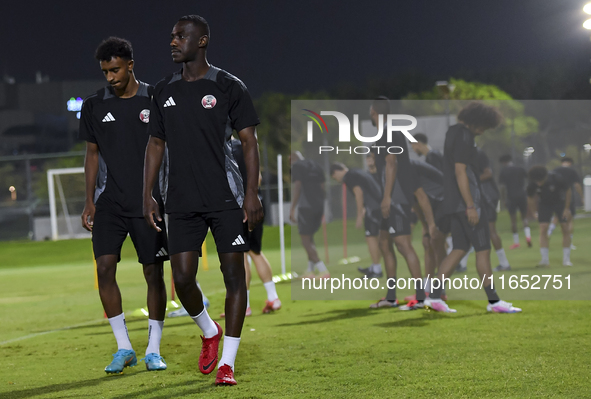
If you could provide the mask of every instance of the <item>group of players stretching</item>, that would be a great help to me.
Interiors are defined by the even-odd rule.
[[[501,313],[518,313],[521,309],[501,300],[491,284],[490,242],[494,246],[499,262],[494,271],[512,270],[496,230],[497,206],[501,193],[494,180],[488,157],[475,143],[475,137],[499,125],[503,119],[496,109],[474,101],[459,112],[457,124],[450,127],[446,135],[443,154],[430,148],[426,135],[419,133],[414,136],[417,142],[411,144],[417,155],[425,157],[425,162],[409,160],[406,141],[401,132],[393,134],[391,143],[376,143],[374,149],[387,144],[403,147],[404,151],[397,155],[374,151],[367,158],[368,171],[347,168],[344,164],[335,161],[330,168],[331,177],[346,186],[354,195],[357,208],[356,228],[364,228],[372,265],[358,270],[369,278],[379,278],[383,276],[380,258],[384,258],[386,277],[396,279],[396,258],[393,248],[393,243],[405,259],[413,279],[422,278],[419,261],[411,242],[412,210],[421,222],[425,257],[425,278],[421,287],[416,286],[416,295],[406,298],[409,302],[400,306],[396,296],[396,288],[388,288],[386,297],[371,305],[371,308],[396,307],[405,311],[426,307],[442,312],[456,312],[444,302],[445,292],[441,287],[433,289],[429,295],[431,281],[429,277],[449,277],[466,258],[472,247],[476,253],[476,266],[489,302],[487,311]],[[517,229],[516,211],[520,209],[527,245],[531,247],[531,232],[526,220],[537,211],[540,227],[541,261],[538,267],[548,267],[548,234],[550,218],[555,215],[563,230],[563,266],[570,266],[570,234],[574,207],[571,195],[571,185],[577,187],[578,175],[566,164],[549,173],[543,166],[535,166],[528,172],[512,164],[510,155],[499,159],[503,166],[500,176],[500,183],[505,190],[506,204],[511,217],[514,242],[511,249],[520,247]],[[389,113],[388,98],[381,97],[373,101],[370,114],[373,124],[381,123],[379,116]],[[297,220],[301,235],[305,215]],[[306,277],[312,277],[314,270],[309,267]],[[291,176],[294,181],[310,179]],[[326,272],[319,277],[329,276]]]

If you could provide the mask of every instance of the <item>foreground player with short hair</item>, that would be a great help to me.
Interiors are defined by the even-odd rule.
[[[208,374],[215,369],[219,345],[223,332],[219,324],[213,321],[204,307],[201,293],[195,281],[202,244],[210,227],[214,236],[226,288],[225,319],[226,335],[215,381],[215,385],[235,385],[234,366],[246,309],[246,293],[244,253],[249,249],[245,237],[263,218],[262,206],[257,196],[257,178],[259,174],[258,146],[255,131],[259,121],[246,86],[236,77],[208,63],[206,55],[210,37],[209,25],[202,17],[195,15],[181,17],[172,29],[170,46],[173,62],[182,64],[182,69],[159,82],[155,89],[151,108],[152,116],[149,128],[150,138],[146,151],[144,171],[144,216],[153,229],[159,229],[157,223],[162,217],[150,190],[156,179],[166,143],[170,162],[166,207],[169,218],[169,230],[171,261],[176,291],[183,305],[203,333],[199,367],[201,373]],[[229,142],[232,130],[236,130],[242,142],[247,170],[248,187],[244,193],[239,167],[233,158]]]
[[[499,160],[502,165],[499,180],[499,184],[504,186],[505,199],[505,203],[510,216],[513,239],[513,244],[509,249],[515,249],[519,247],[519,236],[517,228],[517,221],[516,212],[519,210],[524,228],[524,232],[528,247],[532,247],[531,236],[531,231],[528,223],[527,214],[527,198],[525,190],[526,184],[527,174],[526,170],[522,167],[517,166],[513,164],[511,155],[504,155]]]
[[[85,99],[81,112],[80,137],[87,141],[85,162],[86,202],[82,217],[82,226],[92,232],[93,248],[97,266],[99,293],[105,311],[117,340],[118,350],[112,362],[104,369],[108,373],[121,373],[124,367],[133,366],[138,362],[129,338],[122,309],[121,294],[115,278],[122,246],[129,232],[136,250],[148,285],[149,341],[144,360],[148,370],[165,370],[166,366],[159,349],[166,307],[166,291],[163,276],[163,261],[169,258],[164,223],[159,221],[160,233],[147,227],[142,216],[143,155],[148,139],[147,129],[150,113],[149,109],[153,87],[136,79],[133,70],[134,63],[131,43],[125,39],[110,37],[99,45],[95,56],[109,85]],[[148,189],[157,200],[156,207],[163,206],[159,190],[153,182]],[[99,164],[103,171],[106,166],[106,173],[99,174]]]
[[[476,267],[482,281],[487,285],[483,286],[489,302],[486,310],[499,313],[512,313],[521,312],[520,308],[513,307],[512,304],[500,300],[490,281],[492,273],[490,262],[490,234],[479,175],[478,153],[474,138],[489,129],[497,127],[501,122],[502,117],[496,109],[478,102],[471,102],[458,113],[458,124],[451,126],[446,134],[444,149],[444,185],[445,189],[443,214],[450,215],[453,249],[441,263],[437,277],[441,280],[444,274],[447,279],[451,276],[457,264],[473,245],[476,253]],[[432,292],[426,300],[425,305],[439,312],[455,312],[441,298],[442,286]]]
[[[548,230],[550,221],[555,214],[560,220],[563,238],[563,266],[572,266],[570,259],[570,249],[571,241],[568,227],[568,223],[572,216],[570,209],[570,205],[572,198],[572,192],[570,184],[559,173],[553,172],[548,173],[547,169],[543,166],[533,166],[528,172],[528,176],[530,183],[527,188],[528,200],[528,208],[533,214],[537,210],[540,227],[540,244],[541,260],[537,267],[549,267],[549,245]]]

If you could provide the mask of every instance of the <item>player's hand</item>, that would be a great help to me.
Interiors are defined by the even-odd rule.
[[[242,222],[248,222],[248,228],[250,232],[259,224],[263,221],[264,215],[261,203],[257,195],[250,195],[247,193],[244,200],[243,209],[245,212],[245,218]]]
[[[82,222],[82,227],[88,231],[92,231],[94,222],[94,218],[96,209],[94,203],[88,201],[85,205],[83,212],[81,216]]]
[[[567,222],[571,220],[572,216],[570,209],[565,209],[562,215],[563,221],[563,222]]]
[[[429,236],[430,234],[431,241],[436,241],[442,238],[442,234],[434,223],[428,227],[429,231]]]
[[[159,206],[155,200],[151,195],[150,197],[144,200],[143,213],[144,217],[150,226],[152,228],[159,232],[163,230],[156,224],[156,220],[160,222],[162,221],[162,217],[160,214]]]
[[[466,213],[468,220],[469,223],[473,226],[477,225],[479,220],[479,216],[477,210],[474,208],[470,208],[468,209],[467,209]]]
[[[381,209],[383,218],[387,219],[389,217],[390,213],[390,208],[391,198],[389,197],[384,197],[384,198],[381,203]]]

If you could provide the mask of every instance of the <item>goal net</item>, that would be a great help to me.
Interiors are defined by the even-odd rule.
[[[51,235],[52,240],[58,240],[78,238],[88,238],[92,235],[81,226],[81,221],[80,216],[83,212],[85,201],[85,192],[84,167],[75,167],[73,168],[50,169],[47,172],[49,200]]]

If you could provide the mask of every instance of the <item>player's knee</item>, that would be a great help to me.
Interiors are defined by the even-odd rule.
[[[144,266],[143,270],[145,279],[148,285],[159,284],[164,283],[163,274],[163,268],[162,264],[149,264]]]

